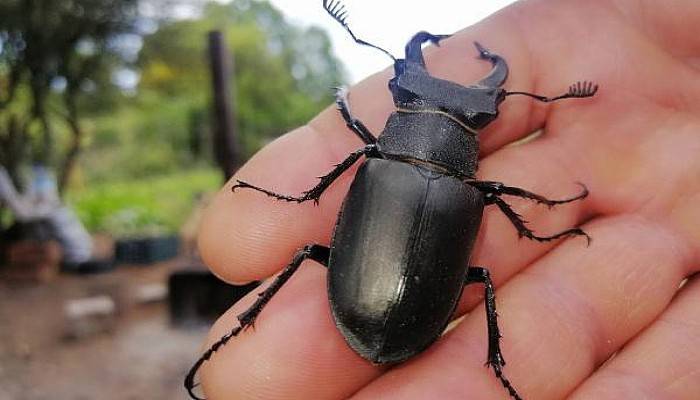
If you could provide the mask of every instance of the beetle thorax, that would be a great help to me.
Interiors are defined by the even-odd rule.
[[[444,113],[424,112],[409,112],[400,110],[391,114],[377,144],[382,153],[409,161],[423,162],[439,166],[467,177],[473,177],[477,171],[479,147],[477,135],[464,129],[461,123],[452,118],[447,117]]]
[[[392,79],[388,84],[395,104],[398,109],[416,110],[426,112],[440,112],[462,123],[465,129],[474,133],[494,120],[498,115],[498,107],[505,98],[505,90],[499,87],[492,87],[479,85],[463,86],[457,83],[433,77],[427,73],[424,69],[407,67],[406,71]]]

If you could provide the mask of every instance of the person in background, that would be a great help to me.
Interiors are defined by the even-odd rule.
[[[26,193],[21,193],[17,190],[5,168],[0,165],[0,202],[4,203],[11,211],[15,219],[13,226],[7,230],[17,232],[18,239],[41,240],[54,239],[61,245],[63,257],[62,263],[65,270],[77,270],[82,265],[90,261],[93,249],[92,238],[73,211],[60,200],[55,181],[48,169],[42,166],[33,166],[32,171],[32,179]]]

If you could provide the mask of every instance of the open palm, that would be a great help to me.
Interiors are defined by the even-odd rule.
[[[504,372],[524,398],[542,400],[568,397],[598,399],[642,398],[697,399],[700,395],[700,281],[692,277],[679,289],[680,284],[700,268],[700,40],[700,3],[696,2],[534,0],[517,3],[426,51],[428,68],[433,75],[467,85],[483,76],[491,65],[475,60],[474,39],[506,58],[512,71],[505,89],[557,95],[576,80],[593,80],[601,86],[596,97],[545,105],[524,97],[510,97],[500,106],[500,117],[480,134],[482,157],[478,178],[499,181],[557,199],[577,192],[576,181],[584,182],[591,192],[588,199],[551,209],[524,201],[511,202],[541,235],[581,224],[594,240],[589,247],[581,237],[547,243],[520,240],[511,223],[496,209],[487,209],[471,264],[489,267],[495,282],[506,366]],[[369,364],[352,351],[335,328],[328,305],[324,268],[308,260],[262,312],[255,325],[221,348],[201,369],[204,391],[209,399],[464,399],[497,399],[509,396],[490,370],[485,368],[487,340],[481,288],[468,286],[456,313],[466,318],[422,355],[390,369]],[[203,258],[216,274],[234,283],[265,278],[280,270],[299,247],[312,242],[328,244],[341,203],[352,179],[354,169],[335,182],[320,199],[320,205],[279,202],[253,191],[230,192],[231,182],[220,192],[204,218],[199,241]],[[308,124],[267,145],[235,177],[278,192],[296,194],[316,185],[316,178],[363,145],[346,127],[335,109],[329,108]],[[350,101],[355,115],[378,134],[393,106],[386,84],[389,71],[369,78],[351,89]],[[208,338],[211,344],[238,324],[236,319],[257,297],[253,293],[230,310],[215,324]],[[507,146],[541,128],[543,133],[534,139]]]

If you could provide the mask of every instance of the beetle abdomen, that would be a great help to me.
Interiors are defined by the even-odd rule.
[[[336,324],[348,343],[358,354],[375,363],[397,362],[409,358],[427,347],[439,337],[448,322],[461,293],[469,257],[482,215],[483,201],[481,193],[455,178],[430,171],[422,167],[390,160],[368,159],[359,170],[347,196],[335,231],[330,255],[328,281],[329,297]]]

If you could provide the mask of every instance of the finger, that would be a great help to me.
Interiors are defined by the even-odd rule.
[[[240,213],[229,212],[232,204],[226,190],[221,193],[205,219],[201,239],[205,260],[228,280],[251,280],[270,274],[273,265],[283,265],[283,258],[298,246],[310,241],[327,242],[340,201],[346,191],[352,171],[351,170],[325,194],[321,207],[316,209],[308,205],[302,206],[304,212],[297,212],[266,199],[254,210],[256,219],[239,218]],[[344,128],[335,110],[327,110],[310,125],[282,138],[256,156],[239,174],[260,185],[291,193],[299,193],[316,183],[313,177],[327,172],[332,164],[360,145],[359,141]],[[449,62],[440,67],[441,62],[459,58],[454,52],[466,52],[455,47],[471,45],[471,38],[493,33],[495,39],[518,24],[509,23],[509,18],[524,18],[538,13],[527,8],[514,11],[509,9],[460,34],[452,41],[447,41],[443,48],[433,52],[437,69],[443,68],[448,76],[458,74],[465,83],[474,79],[463,77],[482,75],[486,70],[477,73],[472,59],[462,65]],[[362,83],[353,92],[353,106],[360,116],[367,115],[377,132],[390,109],[376,93],[384,93],[388,100],[388,93],[384,88],[387,76],[378,76]],[[502,110],[502,120],[508,129],[499,130],[506,137],[499,139],[489,131],[484,133],[482,143],[497,143],[494,148],[529,131],[532,127],[541,125],[542,116],[532,118],[535,123],[523,128],[524,118],[516,116],[524,110],[530,111],[529,106],[515,102],[511,108]],[[522,64],[524,70],[529,72],[526,57],[514,54],[529,46],[515,46],[512,65]],[[297,230],[278,222],[294,217],[301,225]],[[600,121],[602,126],[611,121],[584,115],[574,115],[584,121]],[[538,81],[536,72],[523,73],[523,79],[531,83]],[[558,55],[562,54],[554,49],[542,49],[536,46],[538,60],[551,50]],[[247,265],[237,265],[232,259],[251,260]],[[582,125],[560,120],[559,126],[572,125],[582,127]],[[533,27],[552,24],[536,24],[536,17],[530,17]],[[572,16],[554,20],[569,23]],[[550,21],[546,16],[540,15],[540,19]],[[271,237],[278,242],[266,241]],[[567,56],[566,60],[577,63]],[[504,31],[499,25],[508,27]],[[501,42],[509,42],[502,37]],[[577,13],[576,19],[582,19]],[[279,248],[272,244],[279,243]],[[561,71],[569,71],[570,67]]]
[[[332,321],[325,284],[327,270],[308,260],[272,300],[256,320],[254,329],[245,330],[213,355],[201,368],[200,374],[206,398],[211,400],[226,399],[336,399],[349,397],[362,383],[370,381],[379,374],[381,370],[362,359],[347,346]],[[254,302],[257,293],[251,293],[219,319],[210,332],[207,347],[239,324],[235,318]]]
[[[696,342],[700,335],[700,279],[696,276],[684,286],[669,308],[647,329],[616,355],[588,380],[573,394],[572,399],[598,399],[602,400],[626,398],[675,399],[697,399],[700,392],[700,380],[697,376],[700,363],[700,351]]]
[[[648,37],[658,42],[659,46],[679,58],[700,58],[700,38],[696,33],[697,25],[700,21],[700,4],[693,0],[683,0],[665,4],[652,0],[642,1],[619,1],[614,3],[635,28],[642,32]]]
[[[562,199],[580,193],[581,189],[575,182],[583,182],[593,190],[590,183],[595,181],[589,176],[585,168],[577,164],[573,158],[560,157],[560,141],[543,138],[526,144],[502,149],[482,161],[479,174],[486,180],[491,180],[526,189],[553,199]],[[486,207],[483,218],[482,225],[470,263],[474,265],[498,265],[497,269],[492,272],[493,281],[500,284],[555,247],[561,241],[543,242],[521,238],[511,221],[496,207]],[[547,236],[579,225],[597,214],[596,205],[586,199],[550,208],[529,200],[510,196],[501,197],[515,209],[538,235]],[[586,248],[586,238],[573,236],[570,240],[582,248]],[[479,289],[469,287],[468,292],[478,293]]]
[[[375,377],[380,371],[376,368],[371,368],[347,347],[332,322],[328,309],[324,275],[315,275],[315,279],[306,277],[312,273],[306,263],[297,274],[269,304],[256,322],[255,330],[247,331],[229,343],[205,364],[202,370],[203,381],[207,396],[212,399],[223,398],[288,398],[293,391],[298,391],[312,377],[334,385],[313,385],[314,391],[308,394],[307,398],[343,398]],[[237,325],[236,316],[242,312],[251,304],[256,294],[251,294],[219,320],[209,335],[208,346]],[[518,240],[511,226],[494,224],[491,229],[508,230],[511,243]],[[266,366],[274,364],[276,368],[259,370],[250,366],[259,364]],[[259,388],[266,383],[272,387]]]
[[[286,293],[293,290],[285,286],[260,316],[255,332],[269,332],[255,339],[244,336],[233,340],[212,358],[220,361],[205,363],[205,376],[204,380],[208,395],[221,393],[234,398],[255,392],[254,387],[272,376],[270,371],[251,371],[248,365],[274,363],[276,358],[281,370],[274,373],[275,390],[288,394],[312,376],[321,377],[344,373],[355,376],[354,390],[371,380],[378,372],[373,369],[369,373],[362,367],[342,360],[357,359],[340,338],[341,346],[329,345],[325,335],[340,337],[328,316],[325,282],[321,280],[296,291],[300,299]],[[240,235],[234,240],[225,236],[235,226],[258,226],[264,216],[254,210],[266,207],[268,201],[273,208],[281,203],[255,193],[247,197],[239,196],[241,190],[221,205],[231,207],[204,224],[220,228],[218,233],[209,233],[207,240],[221,246],[218,256],[234,256],[228,261],[219,261],[225,266],[249,266],[262,261],[286,245],[299,248],[300,232],[321,230],[316,227],[317,219],[296,217],[288,215],[271,225],[273,230],[254,235]],[[502,236],[502,240],[488,240],[479,247],[486,248],[476,259],[487,260],[490,253],[502,254],[502,258],[489,258],[503,267],[493,273],[501,281],[544,251],[549,246],[519,240],[513,227],[504,217],[493,214],[486,217],[485,237]],[[569,169],[551,164],[539,163],[543,171],[549,171],[547,179],[538,180],[525,171],[513,181],[534,188],[551,197],[567,197],[571,189],[579,190],[566,173]],[[536,226],[544,232],[553,232],[574,223],[581,213],[580,204],[557,208],[553,219],[546,218]],[[493,166],[485,162],[486,171],[497,177],[515,165],[534,166],[535,162],[524,157],[514,148],[502,152],[502,159]],[[236,306],[211,332],[209,344],[237,325],[233,316],[243,311],[244,303]],[[335,392],[323,386],[316,389],[330,391],[314,393],[313,398],[343,397],[347,387],[335,384]],[[512,201],[529,219],[547,211],[546,207],[526,207],[532,205]],[[533,157],[556,160],[548,157],[547,142],[534,142],[524,147],[532,147]],[[268,267],[271,272],[288,262],[295,249],[287,249],[278,254],[280,261]],[[297,314],[294,325],[283,319],[279,322],[276,313],[283,315]],[[303,214],[308,210],[295,204],[289,204],[289,212]],[[304,305],[305,297],[312,297],[316,309],[308,310]],[[286,143],[282,143],[279,157],[292,153]],[[336,216],[336,210],[325,216],[331,228]],[[290,338],[304,338],[306,345],[290,342]],[[226,268],[214,269],[217,274],[227,276]],[[230,374],[240,375],[240,380],[230,378]],[[245,247],[245,242],[251,236],[255,238]],[[262,354],[256,347],[263,347],[267,350]],[[522,246],[524,252],[511,251]],[[284,307],[287,311],[280,311],[274,307]],[[283,229],[277,230],[277,224],[283,224]],[[286,366],[295,371],[289,375]],[[500,173],[498,165],[506,165]],[[251,217],[251,222],[243,221],[247,216]],[[340,202],[342,193],[334,200]],[[327,321],[319,329],[320,321]],[[330,365],[322,360],[333,360]],[[309,213],[319,210],[311,207]],[[248,253],[244,257],[239,254],[244,251]],[[282,325],[284,330],[274,330]],[[303,269],[298,274],[306,274]],[[268,393],[268,388],[260,393]],[[583,240],[577,244],[583,246]],[[288,170],[282,167],[277,170]]]
[[[695,238],[695,243],[700,243],[700,226],[696,223],[700,215],[693,205],[700,196],[700,180],[696,179],[700,171],[700,159],[696,156],[700,150],[700,138],[697,134],[700,119],[679,113],[660,111],[649,106],[640,104],[637,116],[631,119],[613,117],[588,130],[578,129],[565,137],[556,139],[560,151],[549,156],[576,159],[565,161],[564,165],[576,169],[576,174],[583,175],[582,180],[589,185],[590,193],[589,204],[600,213],[610,215],[622,213],[641,213],[658,217],[663,215],[689,237]]]
[[[571,242],[564,243],[497,291],[497,299],[504,354],[508,364],[504,372],[524,398],[563,399],[615,351],[657,317],[668,304],[682,279],[690,272],[692,263],[691,250],[662,224],[643,219],[626,216],[598,221],[589,228],[595,239],[589,248],[583,248]],[[487,344],[484,312],[480,310],[468,315],[462,323],[419,358],[386,373],[356,395],[355,399],[386,398],[414,399],[425,398],[428,392],[431,398],[505,398],[506,393],[491,372],[481,366],[485,360]]]
[[[325,193],[319,209],[309,204],[294,208],[246,192],[232,197],[225,188],[217,197],[209,212],[205,214],[200,240],[203,258],[224,279],[237,281],[256,279],[270,274],[275,266],[283,265],[284,260],[291,251],[307,242],[327,243],[340,202],[347,189],[353,171],[349,171]],[[313,177],[325,173],[348,153],[358,148],[360,143],[342,124],[337,112],[328,109],[309,125],[279,139],[255,156],[237,175],[260,186],[287,193],[296,194],[313,186],[316,182]],[[508,9],[446,41],[442,49],[434,51],[436,70],[444,69],[447,76],[463,83],[470,82],[486,72],[487,63],[475,63],[472,57],[463,57],[467,47],[471,48],[473,39],[480,37],[493,37],[495,44],[502,43],[503,53],[511,62],[513,70],[523,70],[521,88],[532,87],[539,73],[528,64],[528,58],[534,50],[538,60],[551,60],[552,56],[545,57],[545,52],[556,49],[536,47],[531,51],[524,51],[529,48],[505,39],[516,36],[514,19],[525,18],[529,14],[542,13],[534,6]],[[376,93],[383,93],[387,100],[389,95],[385,88],[387,76],[383,74],[363,82],[353,91],[352,104],[354,111],[377,133],[391,107],[391,102],[382,100]],[[544,114],[530,118],[525,115],[533,115],[528,102],[517,101],[502,110],[503,127],[501,137],[485,131],[483,143],[492,142],[494,147],[521,136],[542,123]],[[581,57],[571,56],[565,66],[557,67],[557,71],[569,74]],[[555,19],[555,23],[580,23],[581,16],[568,14],[567,18]],[[533,29],[541,25],[551,25],[547,15],[540,15],[540,24],[533,24]],[[453,64],[444,61],[464,59]],[[295,226],[290,229],[289,221],[294,221]],[[242,266],[238,260],[245,260],[246,264]],[[550,64],[538,62],[537,66]],[[457,70],[460,75],[452,77]]]
[[[301,204],[279,201],[254,191],[241,189],[232,194],[231,188],[235,181],[229,182],[215,197],[203,217],[198,238],[200,252],[205,263],[221,278],[233,282],[242,282],[259,279],[270,275],[287,263],[290,256],[299,248],[308,243],[328,244],[339,206],[347,190],[354,171],[348,171],[324,193],[318,206],[314,205],[312,201]],[[345,148],[358,149],[360,145],[352,143],[353,139],[349,134],[339,136],[336,140],[327,140],[323,135],[335,135],[334,130],[322,133],[308,127],[304,127],[281,137],[256,154],[234,177],[278,192],[296,195],[314,186],[318,181],[316,177],[324,175],[346,156]]]
[[[335,367],[348,373],[352,368],[341,361],[353,353],[339,340],[342,346],[329,346],[323,335],[339,336],[328,315],[324,280],[297,291],[305,294],[298,299],[287,293],[293,290],[285,286],[260,316],[255,332],[272,332],[254,340],[246,336],[233,340],[214,356],[221,362],[210,364],[213,371],[244,371],[252,362],[271,363],[283,353],[289,357],[278,364],[289,366],[296,371],[292,378],[279,371],[279,379],[275,379],[275,390],[290,390],[311,376],[338,373]],[[249,237],[243,234],[235,240],[223,237],[233,226],[244,226],[249,223],[241,219],[251,216],[250,226],[258,226],[261,216],[253,207],[265,207],[268,200],[273,207],[280,203],[255,193],[246,198],[238,193],[223,204],[230,208],[206,224],[218,226],[221,232],[212,234],[208,241],[218,240],[223,256],[234,254],[229,265],[255,265],[251,258],[259,256],[260,262],[284,245],[285,238],[291,238],[289,244],[298,247],[300,229],[316,230],[317,219],[286,216],[271,226],[276,229],[256,235],[250,243],[252,249],[244,245],[239,251],[250,252],[245,256],[237,255],[236,246]],[[538,159],[557,160],[547,157],[549,142],[541,141],[522,146],[532,149],[524,152],[508,149],[503,151],[497,163],[485,163],[485,170],[495,178],[509,170],[518,169],[522,171],[513,181],[537,189],[551,197],[567,197],[571,189],[579,190],[566,172],[570,169],[541,161],[538,167],[546,172],[547,179],[536,179],[526,171],[528,166],[535,167],[535,158],[529,160],[522,154],[531,154]],[[510,222],[500,215],[492,214],[486,217],[485,237],[502,237],[498,240],[487,240],[479,246],[483,249],[474,258],[482,261],[491,260],[501,267],[493,273],[501,281],[540,254],[550,245],[520,241]],[[581,204],[562,207],[551,213],[554,218],[545,218],[536,225],[543,232],[548,233],[573,224],[582,212]],[[244,310],[244,305],[238,305],[219,323],[210,336],[210,343],[229,331],[236,323],[233,317]],[[230,393],[231,378],[210,378],[207,393]],[[533,204],[511,201],[529,218],[537,220],[539,215],[548,211],[546,207],[527,207]],[[262,382],[269,373],[261,377],[250,371],[242,374],[240,379],[253,385]],[[293,249],[281,252],[279,262],[269,267],[271,271],[288,262]],[[275,314],[290,315],[293,311],[298,316],[293,327],[286,321],[278,322]],[[355,389],[369,381],[367,372],[358,367]],[[298,303],[305,301],[304,297],[312,297],[316,308],[310,311]],[[317,361],[308,361],[309,357],[319,357],[323,360],[336,360],[333,367]],[[307,346],[290,343],[288,337],[306,339]],[[292,203],[289,209],[300,214],[308,211]],[[337,214],[334,209],[327,218],[331,227]],[[280,157],[290,153],[286,144],[282,143]],[[259,346],[267,348],[265,355],[254,349]],[[226,275],[226,270],[213,268],[219,275]],[[289,307],[288,311],[276,311],[275,307]],[[267,244],[268,248],[254,247],[258,243]],[[230,217],[237,225],[230,224],[224,217]],[[489,257],[491,253],[501,254],[500,258]],[[318,321],[327,321],[320,330]],[[277,224],[283,224],[285,228],[277,231]],[[284,326],[283,331],[274,331],[278,326]],[[336,389],[343,393],[343,386],[339,385]],[[316,344],[324,347],[320,350],[315,348]],[[576,244],[583,247],[583,239]],[[250,212],[245,212],[245,207],[250,207]],[[312,207],[310,213],[318,210]],[[276,237],[278,231],[284,233]],[[237,350],[227,350],[235,346]],[[303,361],[290,361],[296,358]],[[340,202],[341,195],[335,200]],[[298,274],[308,273],[301,270]],[[309,220],[310,226],[304,226]]]
[[[578,80],[598,80],[607,65],[592,65],[591,60],[601,57],[590,53],[595,49],[589,48],[587,52],[579,52],[576,46],[582,38],[570,28],[574,24],[578,29],[589,31],[585,18],[588,14],[601,12],[585,3],[580,3],[567,13],[568,5],[557,3],[542,5],[537,2],[528,2],[524,5],[512,5],[471,27],[465,29],[440,43],[440,47],[431,46],[425,51],[428,70],[432,75],[464,85],[473,84],[489,72],[492,65],[477,58],[474,42],[479,41],[507,60],[510,72],[506,87],[511,90],[525,91],[529,90],[554,95],[564,93],[569,85]],[[571,107],[551,106],[536,102],[529,98],[515,96],[505,101],[499,108],[499,118],[481,133],[481,155],[487,155],[506,144],[523,137],[542,127],[550,109],[571,110]],[[376,133],[381,132],[389,113],[395,109],[390,93],[386,88],[386,83],[393,75],[393,69],[388,69],[365,80],[352,89],[350,99],[354,114]],[[328,109],[311,123],[318,129],[324,132],[338,126],[339,118],[334,110]],[[561,14],[561,18],[553,18],[540,12],[544,9]],[[574,107],[591,102],[579,99],[572,102]],[[541,44],[539,36],[548,35],[548,39]]]
[[[231,281],[243,281],[268,276],[286,264],[295,250],[310,242],[328,244],[342,202],[353,174],[349,170],[321,196],[320,206],[282,202],[251,190],[238,190],[232,195],[228,187],[221,191],[204,217],[200,238],[200,247],[203,259],[217,275]],[[553,198],[566,198],[581,190],[574,182],[589,179],[576,168],[561,164],[563,158],[554,156],[558,151],[558,143],[551,141],[537,141],[515,148],[506,149],[482,164],[482,176],[488,179],[504,179],[511,185],[517,185]],[[298,153],[310,148],[319,135],[313,130],[306,129],[297,131],[273,143],[257,155],[243,168],[238,177],[252,183],[281,193],[298,194],[313,186],[318,181],[313,177],[322,175],[343,157],[321,153],[299,159]],[[495,277],[499,282],[550,249],[555,243],[537,243],[519,239],[513,225],[496,209],[489,209],[485,215],[482,233],[484,237],[477,247],[475,258],[480,262],[494,262],[504,267]],[[540,234],[550,234],[574,226],[592,212],[586,209],[586,202],[577,202],[560,206],[552,210],[529,201],[507,198],[509,202],[529,220],[537,222],[531,225]],[[329,157],[337,157],[333,162]]]
[[[522,97],[511,97],[500,106],[499,118],[485,129],[481,136],[482,155],[489,154],[497,149],[542,127],[545,120],[553,114],[567,114],[583,105],[594,105],[598,113],[608,113],[605,103],[620,91],[634,91],[638,102],[640,90],[650,98],[664,98],[668,106],[691,107],[697,104],[684,95],[696,79],[691,72],[679,70],[673,58],[649,44],[647,37],[629,27],[629,21],[614,7],[598,2],[568,2],[526,1],[509,6],[481,22],[458,33],[441,43],[439,48],[434,46],[425,51],[429,71],[436,76],[464,85],[472,84],[490,70],[490,64],[475,59],[474,41],[479,40],[508,61],[511,70],[506,86],[510,90],[528,90],[551,95],[560,94],[573,82],[579,80],[591,80],[610,86],[607,96],[604,89],[597,95],[595,101],[580,99],[547,105]],[[388,115],[394,108],[386,83],[394,72],[389,69],[360,83],[352,90],[351,103],[354,113],[376,133],[381,131]],[[312,124],[319,130],[326,131],[338,126],[340,119],[335,110],[327,109]],[[630,62],[644,64],[645,68],[626,70],[622,75],[619,70]],[[659,76],[675,76],[673,82],[660,81]],[[590,30],[590,21],[595,21],[599,28]],[[625,101],[627,108],[632,110],[635,102]],[[620,53],[622,48],[627,52],[622,63]],[[616,40],[611,41],[610,36],[619,36]]]
[[[485,42],[509,61],[511,73],[505,87],[511,90],[530,91],[552,95],[560,92],[576,80],[591,80],[601,84],[601,89],[594,99],[558,102],[549,106],[526,98],[510,97],[502,104],[500,117],[482,132],[482,154],[488,154],[508,143],[542,127],[547,119],[547,134],[556,134],[562,129],[554,129],[551,122],[558,117],[576,120],[577,125],[614,115],[618,118],[636,112],[638,102],[649,101],[661,107],[676,111],[683,110],[696,114],[700,107],[696,100],[700,90],[700,81],[696,71],[681,63],[665,49],[655,44],[646,33],[638,30],[633,25],[644,12],[636,8],[636,2],[620,2],[637,11],[624,14],[610,2],[548,1],[531,0],[517,3],[496,14],[482,23],[464,30],[437,49],[433,48],[428,59],[429,67],[436,75],[465,84],[464,72],[474,60],[457,57],[449,50],[453,47],[467,55],[473,40]],[[500,27],[497,31],[490,29],[492,21]],[[644,66],[644,68],[624,68],[631,64]],[[597,25],[595,30],[590,29],[592,21]],[[672,81],[663,77],[673,76]]]

